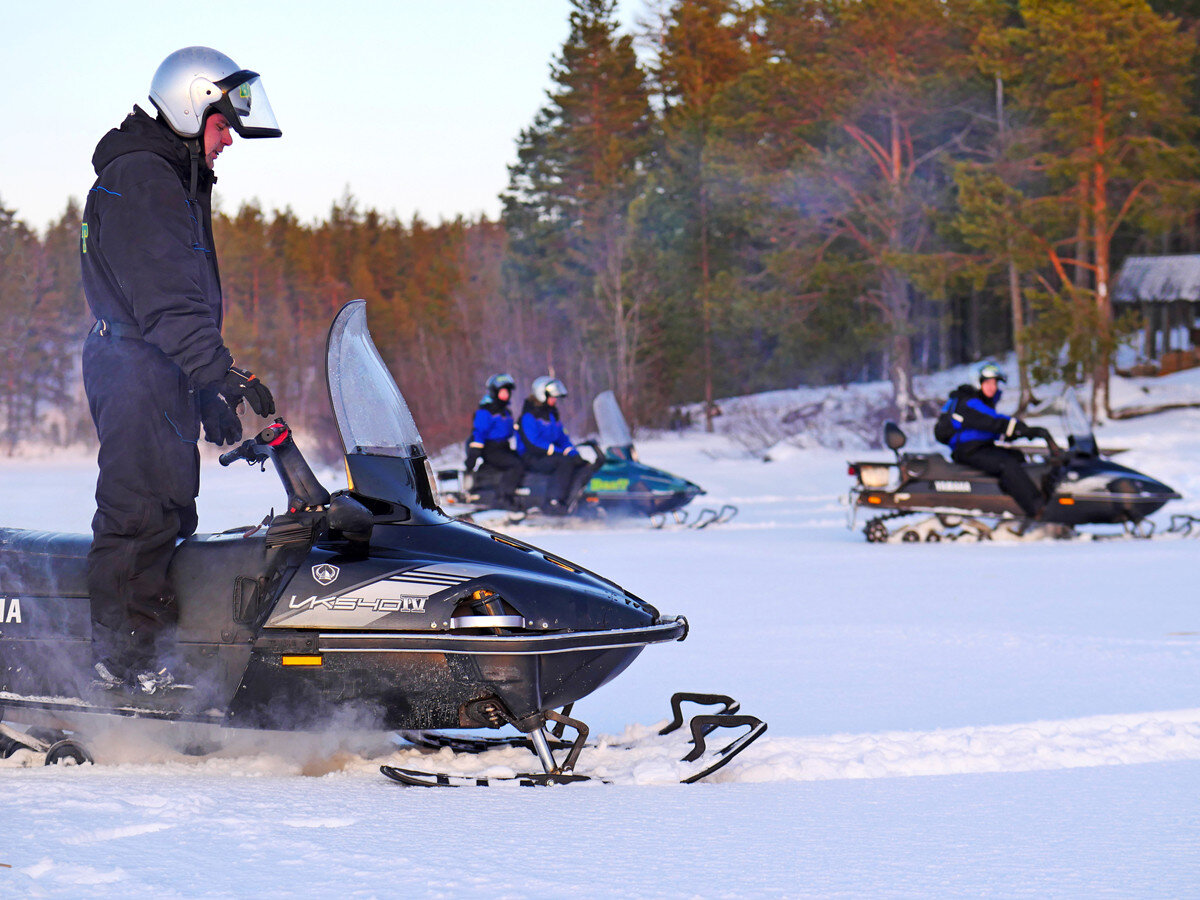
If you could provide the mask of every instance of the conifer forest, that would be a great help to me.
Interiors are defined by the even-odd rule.
[[[342,196],[319,222],[249,204],[213,213],[230,347],[270,384],[288,421],[330,432],[321,359],[331,315],[349,298],[367,299],[373,334],[407,398],[430,450],[462,440],[486,376],[511,371],[522,390],[537,375],[551,372],[569,385],[568,420],[584,433],[589,398],[610,387],[638,424],[666,424],[681,404],[714,412],[721,397],[805,384],[890,381],[894,416],[910,418],[922,410],[913,375],[1016,351],[1009,387],[1024,400],[1041,380],[1084,384],[1103,410],[1113,352],[1138,323],[1113,313],[1112,281],[1124,256],[1200,250],[1200,84],[1196,77],[1200,0],[658,0],[632,30],[620,25],[613,0],[570,0],[570,35],[549,65],[553,81],[541,111],[521,132],[499,220],[400,221],[373,210],[370,197]],[[61,217],[39,232],[4,206],[0,177],[0,446],[87,443],[94,433],[79,383],[79,346],[92,323],[79,282],[79,201],[65,199]]]

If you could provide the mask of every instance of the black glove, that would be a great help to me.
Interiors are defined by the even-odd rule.
[[[468,445],[465,463],[465,470],[468,472],[473,472],[480,457],[481,453],[480,448],[475,447]]]
[[[275,413],[275,404],[270,391],[252,372],[232,366],[216,389],[224,397],[230,408],[236,411],[244,398],[256,415],[268,417]]]
[[[1035,430],[1021,420],[1017,419],[1013,427],[1011,436],[1014,438],[1027,438],[1033,436]]]
[[[198,392],[198,406],[206,440],[219,446],[227,443],[231,445],[237,443],[242,437],[242,424],[230,406],[218,393],[216,389],[206,389]]]

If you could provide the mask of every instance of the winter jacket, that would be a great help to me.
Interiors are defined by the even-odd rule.
[[[956,450],[973,443],[992,443],[1000,436],[1012,437],[1019,421],[1014,417],[1010,417],[997,412],[995,408],[1000,399],[1002,393],[999,389],[991,399],[987,398],[979,388],[964,384],[954,390],[942,409],[943,413],[950,413],[956,429],[949,443],[951,448]]]
[[[194,388],[214,385],[222,379],[234,361],[221,336],[222,298],[211,224],[211,191],[215,178],[199,157],[194,161],[186,143],[162,123],[136,107],[119,128],[109,131],[98,143],[92,161],[98,177],[86,200],[81,237],[82,278],[88,305],[96,319],[138,328],[147,353],[162,355],[181,370]]]
[[[503,442],[506,446],[514,433],[514,419],[508,404],[489,399],[481,404],[474,414],[471,435],[467,446],[482,449],[485,444],[491,442]]]
[[[577,454],[577,451],[563,428],[558,412],[555,408],[547,404],[539,403],[530,396],[524,402],[517,435],[517,450],[523,456],[529,455],[538,456],[561,454]]]

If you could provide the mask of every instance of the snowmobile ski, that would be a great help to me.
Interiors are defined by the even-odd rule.
[[[501,784],[514,784],[527,787],[588,782],[610,784],[611,781],[597,777],[572,773],[525,773],[508,776],[475,776],[425,772],[382,765],[380,769],[382,774],[391,779],[407,786],[422,787],[486,787]]]
[[[408,732],[402,734],[411,742],[430,749],[450,749],[455,752],[474,754],[496,749],[525,748],[537,752],[547,770],[542,773],[522,773],[498,776],[475,776],[380,766],[384,775],[405,785],[428,787],[490,786],[501,783],[516,783],[527,787],[590,781],[612,784],[608,779],[574,773],[574,765],[583,748],[600,746],[595,742],[587,742],[587,726],[563,714],[547,713],[548,718],[559,723],[550,736],[541,731],[527,735],[480,737],[459,737],[438,732]],[[698,764],[680,783],[691,783],[700,781],[723,767],[765,733],[767,725],[756,717],[738,714],[739,703],[728,696],[679,692],[672,697],[673,719],[656,734],[664,736],[681,729],[685,723],[683,703],[722,707],[717,713],[695,715],[686,721],[693,748],[679,761]],[[710,748],[706,739],[713,731],[726,728],[747,728],[744,732],[720,747]],[[634,749],[646,745],[645,740],[604,745],[609,749]],[[563,724],[576,728],[578,735],[572,743],[562,739]],[[558,750],[570,750],[566,762],[560,767],[555,764],[552,753]]]

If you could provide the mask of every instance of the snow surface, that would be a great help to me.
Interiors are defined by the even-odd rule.
[[[668,613],[687,614],[693,630],[685,642],[651,647],[626,672],[575,709],[610,744],[647,734],[666,717],[669,694],[678,689],[729,693],[771,724],[767,735],[705,784],[679,785],[678,745],[665,738],[635,751],[612,745],[584,752],[579,768],[618,783],[547,788],[406,789],[378,775],[379,763],[492,774],[537,766],[525,751],[494,751],[481,758],[424,754],[380,735],[226,735],[226,745],[196,757],[178,751],[185,738],[168,727],[115,730],[92,739],[98,766],[45,769],[21,752],[0,766],[0,897],[417,897],[640,896],[644,897],[1197,896],[1200,890],[1200,541],[1175,538],[876,546],[846,528],[846,458],[887,458],[883,451],[834,450],[782,440],[765,463],[725,436],[691,433],[638,440],[641,459],[697,481],[710,492],[693,506],[737,504],[732,523],[700,531],[630,523],[550,529],[512,526],[512,533],[614,579]],[[1200,515],[1200,410],[1180,410],[1103,426],[1100,444],[1128,448],[1119,461],[1159,478],[1185,495],[1155,516],[1162,527],[1173,512]],[[86,532],[92,509],[92,462],[65,457],[0,463],[5,525]],[[282,497],[273,475],[205,467],[201,530],[257,521]],[[1153,383],[1155,394],[1195,395],[1200,376],[1185,372]],[[770,403],[812,402],[780,391]]]

